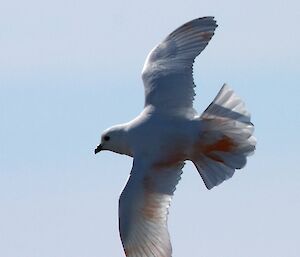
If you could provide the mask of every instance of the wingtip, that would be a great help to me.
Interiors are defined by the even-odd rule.
[[[204,16],[202,17],[197,18],[199,19],[204,19],[216,21],[215,16]]]
[[[199,19],[214,19],[216,17],[212,16],[204,16],[202,17],[197,18]]]
[[[200,17],[196,20],[203,20],[212,21],[217,29],[218,25],[217,22],[214,16],[203,16],[205,17]]]

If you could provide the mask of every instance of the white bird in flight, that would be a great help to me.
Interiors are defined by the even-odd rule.
[[[193,107],[194,96],[193,65],[194,60],[204,49],[214,34],[217,24],[213,17],[203,17],[188,22],[177,29],[170,34],[150,52],[146,59],[142,72],[142,76],[145,92],[145,101],[144,110],[134,119],[127,123],[114,126],[104,131],[101,137],[101,142],[95,150],[95,154],[103,150],[107,150],[133,157],[133,166],[126,185],[119,198],[119,229],[122,243],[126,257],[171,257],[172,251],[167,225],[168,209],[177,184],[180,179],[185,161],[192,161],[204,182],[205,186],[210,189],[233,176],[236,169],[240,169],[245,166],[247,156],[254,152],[256,141],[253,136],[254,126],[250,121],[250,115],[241,99],[225,83],[213,101],[200,116]]]

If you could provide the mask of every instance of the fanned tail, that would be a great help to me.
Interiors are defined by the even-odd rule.
[[[197,152],[194,154],[193,161],[207,188],[210,189],[233,176],[235,169],[240,169],[245,166],[247,157],[255,151],[256,140],[253,135],[254,127],[250,120],[250,115],[247,111],[243,102],[225,83],[217,96],[200,117],[203,130],[200,135],[199,140],[196,146]]]

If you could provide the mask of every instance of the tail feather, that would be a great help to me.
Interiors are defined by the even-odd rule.
[[[204,156],[203,156],[200,161],[196,162],[195,164],[204,182],[205,186],[209,189],[210,189],[218,185],[224,181],[232,177],[235,171],[234,169],[227,166],[220,162],[213,162],[208,158]]]
[[[213,101],[200,117],[202,123],[204,128],[200,136],[198,146],[198,153],[193,156],[193,161],[207,188],[210,189],[228,179],[232,177],[236,169],[241,169],[246,165],[247,157],[255,151],[256,140],[253,135],[254,127],[250,120],[250,113],[246,110],[245,105],[241,99],[225,84]]]
[[[245,123],[250,123],[251,125],[250,118],[250,113],[246,110],[244,102],[234,92],[228,85],[224,84],[223,86],[213,101],[203,113],[201,116],[202,119],[210,119],[218,117],[228,118],[237,121]]]

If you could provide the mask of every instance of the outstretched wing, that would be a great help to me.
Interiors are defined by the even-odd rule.
[[[119,224],[120,234],[124,250],[127,257],[143,257],[147,256],[156,257],[171,257],[172,250],[167,227],[167,220],[168,210],[173,193],[182,173],[181,169],[185,164],[179,163],[170,168],[149,167],[149,165],[144,165],[141,161],[134,160],[134,164],[129,178],[119,200]]]
[[[203,17],[191,21],[183,25],[174,31],[163,41],[150,52],[146,59],[142,73],[145,91],[145,107],[152,105],[158,110],[162,112],[181,114],[189,113],[194,115],[193,102],[195,94],[194,90],[193,71],[193,64],[194,60],[204,49],[212,37],[217,26],[216,22],[213,17]]]

